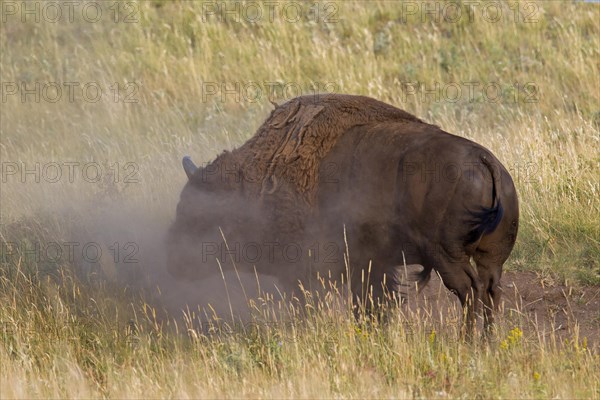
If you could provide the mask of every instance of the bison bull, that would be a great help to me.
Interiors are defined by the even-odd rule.
[[[446,287],[457,295],[466,311],[468,327],[472,327],[476,316],[483,304],[485,325],[489,326],[500,297],[499,284],[503,266],[514,245],[518,228],[518,202],[513,180],[498,159],[482,146],[444,131],[392,106],[367,97],[344,95],[300,96],[276,107],[251,139],[239,148],[221,154],[211,163],[199,169],[187,156],[182,163],[189,179],[183,190],[168,240],[168,267],[171,274],[178,278],[198,279],[217,273],[230,260],[237,261],[237,268],[253,268],[297,285],[300,280],[305,286],[317,276],[338,280],[350,270],[351,289],[359,298],[369,294],[372,301],[379,302],[387,291],[396,293],[401,291],[403,264],[422,266],[416,278],[421,285],[426,284],[432,270],[437,270]],[[292,258],[286,253],[292,243],[298,255]]]

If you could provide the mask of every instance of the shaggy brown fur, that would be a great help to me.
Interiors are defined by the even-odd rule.
[[[295,98],[276,108],[250,140],[238,149],[223,153],[205,168],[190,173],[190,180],[182,192],[175,222],[170,231],[169,267],[173,275],[198,278],[214,272],[201,249],[204,244],[222,240],[215,232],[221,227],[226,238],[237,244],[258,241],[262,243],[301,243],[303,252],[310,241],[333,246],[339,251],[336,259],[306,260],[291,265],[284,256],[251,262],[259,271],[289,279],[291,283],[310,280],[316,272],[337,279],[345,270],[345,232],[350,253],[348,262],[352,273],[352,291],[360,297],[370,290],[377,301],[385,290],[400,291],[409,274],[401,272],[402,264],[423,266],[419,279],[424,285],[435,268],[449,289],[455,292],[468,311],[470,324],[482,303],[488,325],[492,318],[491,311],[499,300],[499,283],[503,264],[512,250],[518,228],[518,201],[511,177],[494,155],[480,145],[448,133],[390,105],[363,96],[321,95]],[[327,166],[334,166],[333,177]],[[186,172],[191,170],[185,161]]]
[[[351,128],[386,121],[405,123],[412,122],[423,123],[420,119],[404,111],[374,99],[362,96],[342,95],[318,95],[298,97],[276,107],[250,140],[238,149],[221,154],[214,162],[221,170],[238,171],[243,190],[244,196],[261,199],[268,211],[271,228],[279,233],[295,235],[303,231],[306,219],[314,209],[319,183],[319,171],[321,160],[326,157],[341,136]],[[244,176],[246,171],[251,171],[251,177]]]

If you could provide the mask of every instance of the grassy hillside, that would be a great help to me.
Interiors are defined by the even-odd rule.
[[[0,273],[0,397],[124,397],[169,396],[338,397],[425,396],[598,397],[598,357],[583,347],[583,339],[575,336],[566,344],[531,334],[519,335],[520,321],[506,317],[490,346],[474,347],[456,341],[455,329],[420,320],[411,332],[386,326],[360,331],[348,315],[318,311],[295,331],[292,342],[280,345],[285,329],[279,325],[257,333],[196,337],[192,326],[164,328],[153,314],[151,294],[132,291],[118,283],[123,274],[135,275],[152,252],[141,245],[149,231],[154,233],[171,221],[185,176],[179,164],[182,154],[191,154],[198,163],[210,161],[218,153],[245,143],[272,108],[268,98],[279,103],[301,93],[338,92],[368,95],[392,103],[448,131],[472,139],[491,149],[513,174],[521,201],[521,226],[515,250],[506,265],[507,270],[534,270],[547,280],[588,285],[600,285],[600,5],[564,1],[502,2],[500,8],[441,2],[328,2],[228,3],[227,9],[215,9],[217,2],[147,1],[122,3],[104,2],[100,11],[80,4],[71,11],[60,5],[61,18],[45,2],[28,15],[19,3],[3,3],[0,36],[2,96],[0,127],[2,253]],[[69,256],[67,243],[88,239],[104,250],[104,256],[91,266]],[[130,250],[141,256],[134,268],[123,261]],[[60,243],[61,256],[50,257],[53,243]],[[322,331],[331,328],[332,341],[323,341]]]

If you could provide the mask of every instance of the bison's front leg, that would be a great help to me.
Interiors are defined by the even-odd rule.
[[[421,275],[424,269],[423,265],[417,264],[411,264],[409,265],[396,265],[384,268],[380,266],[376,269],[362,270],[354,275],[353,291],[355,302],[355,316],[359,317],[363,313],[368,315],[388,310],[390,305],[401,304],[408,296],[408,292],[422,279]]]

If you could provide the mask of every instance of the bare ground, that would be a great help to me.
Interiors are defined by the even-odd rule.
[[[573,286],[555,283],[551,278],[541,276],[533,272],[511,272],[504,272],[501,282],[503,293],[498,313],[498,317],[523,330],[526,337],[539,335],[548,340],[552,337],[552,333],[561,340],[578,338],[578,343],[583,343],[585,337],[588,347],[600,352],[600,286]],[[461,316],[459,303],[456,297],[445,288],[435,273],[428,285],[418,294],[413,293],[409,298],[409,309],[414,312],[430,315],[438,323],[457,323]]]

